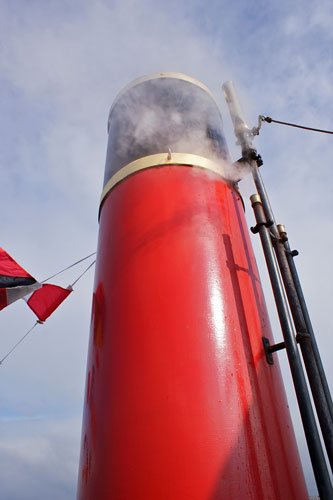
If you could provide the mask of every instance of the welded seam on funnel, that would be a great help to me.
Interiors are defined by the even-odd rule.
[[[184,166],[197,167],[209,170],[224,178],[224,172],[222,167],[215,162],[204,157],[191,154],[176,153],[172,153],[171,158],[168,158],[168,153],[162,153],[148,156],[141,158],[130,163],[118,170],[108,181],[103,190],[100,201],[100,208],[107,195],[116,185],[127,177],[139,171],[149,168],[167,166]]]

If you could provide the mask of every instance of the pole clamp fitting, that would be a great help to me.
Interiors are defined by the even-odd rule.
[[[261,155],[257,153],[256,149],[251,148],[247,147],[242,150],[242,158],[237,162],[243,162],[250,163],[253,161],[255,161],[258,167],[262,166],[263,165],[263,161]]]
[[[293,257],[295,257],[299,255],[299,252],[297,250],[294,250],[290,251],[286,251],[287,254]]]
[[[297,343],[301,343],[304,340],[311,340],[311,337],[309,333],[307,332],[298,332],[296,336],[296,339]]]
[[[251,232],[254,234],[258,233],[259,232],[261,227],[263,227],[263,226],[267,228],[271,227],[274,223],[272,220],[267,220],[269,221],[261,222],[257,223],[256,226],[252,227],[250,227]]]

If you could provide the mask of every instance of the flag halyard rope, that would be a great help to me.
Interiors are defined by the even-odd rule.
[[[7,353],[0,361],[0,367],[2,364],[24,340],[33,330],[38,324],[44,324],[44,322],[40,320],[36,320],[34,324],[23,336]],[[47,279],[41,282],[42,283],[43,283],[56,276],[68,269],[89,258],[96,254],[96,251],[88,256],[78,261],[64,269]],[[95,259],[79,276],[72,284],[69,288],[72,288],[86,273],[95,263],[96,261]]]
[[[39,320],[37,320],[34,324],[23,336],[7,353],[0,361],[0,367],[2,364],[9,356],[23,341],[31,332],[38,324],[42,324],[44,323]]]
[[[69,269],[86,260],[96,254],[96,252],[94,252],[89,255],[79,260],[56,273],[40,282],[40,283],[44,283],[55,277],[59,275],[65,271]]]
[[[71,287],[73,287],[84,275],[96,262],[96,260],[94,260],[76,280],[72,283]]]

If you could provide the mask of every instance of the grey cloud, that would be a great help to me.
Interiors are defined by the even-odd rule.
[[[2,225],[2,245],[30,272],[42,278],[93,251],[96,245],[98,204],[102,183],[107,139],[106,126],[109,108],[114,98],[124,85],[143,74],[159,71],[181,71],[199,79],[213,90],[222,109],[227,137],[233,160],[240,156],[219,85],[225,80],[234,79],[250,125],[256,125],[258,113],[281,119],[332,129],[332,64],[328,56],[327,44],[331,39],[331,2],[297,2],[294,7],[285,1],[274,7],[272,2],[262,2],[245,18],[241,9],[226,2],[211,2],[200,17],[200,2],[193,2],[191,8],[170,3],[170,7],[148,1],[116,2],[54,2],[58,6],[44,7],[44,2],[15,3],[3,2],[0,7],[2,50],[0,61],[1,74],[6,83],[1,89],[1,101],[6,104],[0,131],[6,141],[1,160],[2,176],[1,195],[8,214]],[[66,408],[76,415],[81,415],[93,278],[91,274],[45,325],[36,330],[1,368],[0,393],[10,414],[25,415],[51,415],[42,426],[26,423],[20,432],[10,421],[2,421],[3,434],[9,435],[1,444],[2,490],[6,492],[6,500],[57,498],[74,498],[80,430],[79,417],[74,424],[56,426]],[[330,384],[332,387],[331,349],[330,284],[333,278],[330,256],[332,245],[331,138],[266,124],[255,142],[265,161],[262,171],[278,221],[287,224],[292,246],[302,251],[297,261]],[[35,320],[22,301],[1,312],[2,347],[3,353]],[[315,492],[289,375],[284,375],[311,494]],[[281,337],[258,240],[253,238],[264,283],[276,339]],[[246,201],[255,188],[247,177],[240,186]],[[36,449],[30,463],[26,451],[31,444]],[[252,210],[247,202],[248,223],[253,226]],[[260,8],[267,16],[264,22],[259,22]],[[59,284],[67,285],[73,276],[66,276]]]

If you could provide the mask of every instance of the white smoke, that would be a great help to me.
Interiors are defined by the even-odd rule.
[[[145,156],[160,153],[189,153],[204,157],[214,161],[220,169],[221,175],[230,183],[238,182],[249,172],[250,166],[231,163],[223,135],[221,115],[212,97],[201,88],[186,81],[173,78],[162,78],[143,82],[131,87],[118,97],[111,109],[109,121],[109,142],[106,169],[105,182],[120,168],[133,161]]]

